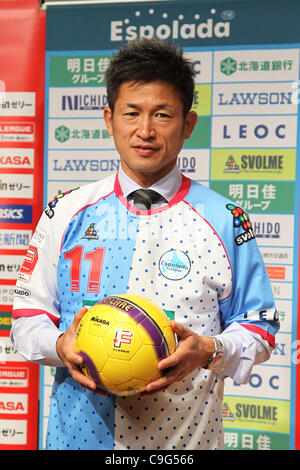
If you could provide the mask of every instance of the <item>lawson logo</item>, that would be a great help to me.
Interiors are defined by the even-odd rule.
[[[12,205],[0,204],[0,223],[32,223],[32,205]]]
[[[192,14],[191,19],[186,20],[186,13],[173,16],[169,12],[158,13],[152,7],[148,10],[143,12],[139,11],[134,12],[134,19],[127,18],[116,21],[111,21],[110,26],[110,41],[128,41],[143,37],[150,38],[155,37],[162,40],[177,39],[185,40],[196,39],[219,38],[226,38],[230,37],[230,22],[235,16],[234,12],[230,11],[222,12],[219,19],[227,21],[219,21],[215,16],[217,12],[213,7],[210,11],[210,17],[203,18],[199,13]]]

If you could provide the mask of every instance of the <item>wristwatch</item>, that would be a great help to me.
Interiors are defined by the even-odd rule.
[[[224,348],[222,343],[218,338],[214,337],[211,338],[213,339],[215,346],[215,350],[214,352],[209,359],[208,362],[207,366],[205,368],[210,370],[213,369],[216,364],[224,355]]]

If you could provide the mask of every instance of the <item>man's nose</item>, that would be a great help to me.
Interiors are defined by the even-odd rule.
[[[150,116],[145,116],[140,119],[138,128],[137,132],[139,137],[143,139],[147,139],[155,137],[156,134],[152,120]]]

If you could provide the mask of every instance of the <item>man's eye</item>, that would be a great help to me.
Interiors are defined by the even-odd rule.
[[[166,113],[160,112],[155,115],[159,118],[165,119],[169,119],[172,117]]]
[[[131,111],[131,112],[124,113],[124,115],[130,117],[134,117],[138,116],[138,112],[135,111]]]

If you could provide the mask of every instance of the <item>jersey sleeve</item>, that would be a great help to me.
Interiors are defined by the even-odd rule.
[[[230,294],[227,298],[220,302],[220,307],[225,329],[234,322],[238,323],[249,331],[258,334],[264,339],[273,347],[275,346],[275,335],[279,328],[278,316],[269,278],[256,241],[255,236],[249,216],[245,213],[243,209],[231,203],[227,203],[224,208],[223,221],[224,225],[223,238],[224,245],[227,252],[232,272],[232,290]]]
[[[56,326],[58,326],[60,317],[60,306],[58,298],[57,279],[57,262],[60,250],[60,241],[63,228],[59,214],[54,217],[49,216],[49,204],[42,215],[36,228],[24,259],[23,264],[19,272],[15,290],[14,301],[12,315],[13,319],[24,317],[31,317],[43,314],[46,314]]]

